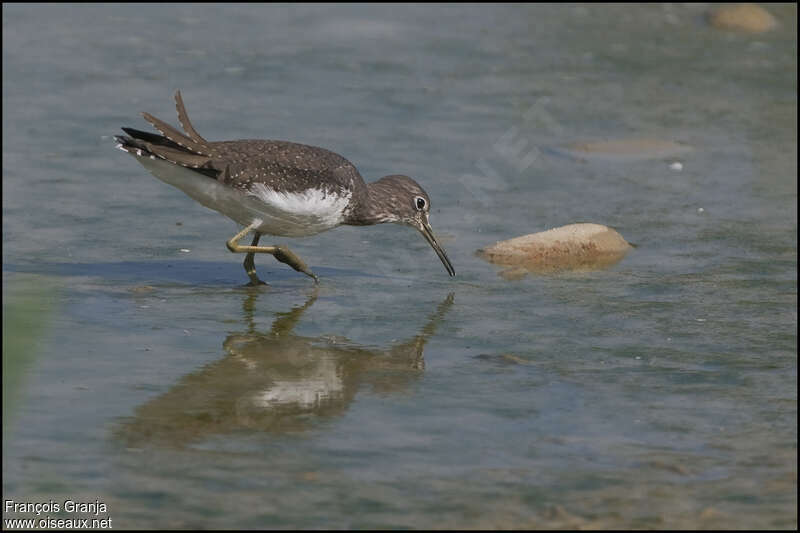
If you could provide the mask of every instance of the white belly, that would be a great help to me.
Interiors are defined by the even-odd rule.
[[[286,194],[268,188],[260,184],[256,185],[251,194],[224,185],[213,179],[161,159],[152,159],[145,155],[134,157],[157,178],[178,188],[203,205],[227,216],[243,226],[248,226],[256,220],[261,220],[261,224],[255,230],[261,233],[279,236],[298,237],[314,235],[340,225],[344,219],[344,211],[349,202],[349,196],[337,196],[317,190]]]

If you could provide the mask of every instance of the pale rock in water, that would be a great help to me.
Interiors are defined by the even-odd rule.
[[[716,28],[743,32],[756,33],[764,32],[772,29],[777,26],[777,21],[768,11],[758,5],[750,3],[723,5],[709,13],[708,17],[710,25]]]
[[[505,279],[518,279],[530,272],[537,273],[550,273],[562,271],[586,271],[597,270],[609,267],[621,260],[632,247],[618,232],[606,226],[592,223],[577,223],[497,242],[491,246],[478,250],[477,254],[488,261],[497,264],[512,267],[499,273]]]

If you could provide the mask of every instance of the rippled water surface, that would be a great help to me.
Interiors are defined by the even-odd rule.
[[[21,502],[100,501],[115,527],[182,528],[540,528],[796,528],[797,520],[797,45],[795,6],[767,6],[781,23],[776,30],[758,35],[723,32],[706,25],[702,5],[601,6],[3,5],[3,498]],[[198,132],[211,139],[282,138],[333,149],[355,163],[367,181],[398,172],[416,177],[432,197],[432,224],[459,274],[450,280],[432,250],[414,230],[397,226],[347,227],[287,243],[323,278],[320,285],[264,255],[255,261],[269,288],[247,289],[240,257],[224,248],[237,225],[150,176],[112,142],[121,125],[147,129],[140,110],[176,123],[171,95],[179,87]],[[622,261],[605,270],[505,277],[473,253],[492,242],[576,222],[607,224],[637,246]],[[650,138],[692,148],[677,153],[574,155],[575,143]],[[64,510],[40,514],[4,513],[4,517],[76,518]]]

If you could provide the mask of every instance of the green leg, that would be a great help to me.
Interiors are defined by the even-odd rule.
[[[247,253],[244,263],[244,267],[251,280],[251,285],[258,285],[263,283],[257,276],[255,271],[254,258],[254,253],[267,253],[271,254],[279,261],[287,264],[297,271],[302,272],[313,278],[317,284],[320,280],[300,258],[285,246],[257,246],[260,236],[257,232],[250,246],[239,245],[238,241],[248,233],[256,228],[260,223],[255,222],[227,241],[226,245],[231,252],[240,253]]]
[[[319,279],[303,261],[293,252],[284,246],[275,246],[275,252],[273,252],[274,257],[279,261],[287,264],[297,271],[304,273],[314,279],[315,283],[319,284]]]
[[[254,260],[255,252],[250,251],[246,256],[243,265],[245,270],[251,281],[248,286],[268,285],[268,284],[259,279],[256,272]],[[260,238],[260,234],[256,233],[251,244],[252,247],[256,247]]]

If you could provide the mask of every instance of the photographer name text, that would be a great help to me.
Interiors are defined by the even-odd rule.
[[[23,502],[7,499],[3,503],[4,514],[35,514],[37,518],[3,518],[4,529],[41,529],[45,528],[74,529],[90,528],[101,529],[112,529],[112,518],[104,516],[108,511],[108,506],[100,500],[88,501],[78,501],[70,499],[58,502],[51,499],[45,502]],[[83,517],[66,518],[50,516],[61,512],[85,515],[93,515],[87,518]]]

